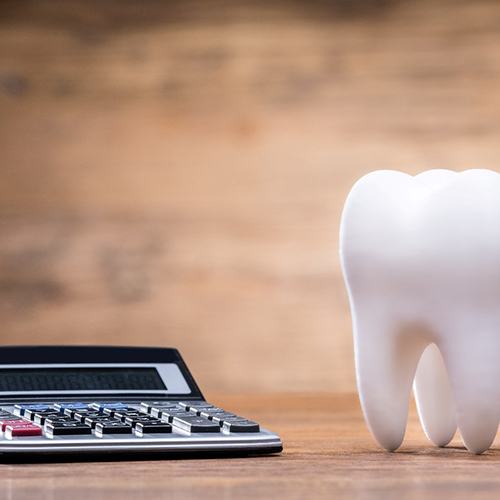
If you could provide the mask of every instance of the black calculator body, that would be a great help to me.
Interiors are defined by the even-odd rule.
[[[276,453],[283,449],[279,436],[261,427],[259,423],[207,402],[177,350],[169,348],[96,346],[9,346],[0,348],[0,459],[57,455],[79,456],[122,453],[127,454],[195,455]]]

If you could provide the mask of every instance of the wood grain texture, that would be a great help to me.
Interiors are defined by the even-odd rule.
[[[203,385],[212,390],[354,390],[349,310],[337,259],[337,232],[342,203],[355,179],[374,168],[396,168],[414,172],[433,167],[462,168],[479,167],[500,168],[500,112],[499,3],[487,1],[267,1],[252,2],[206,1],[13,1],[3,1],[0,16],[0,297],[1,342],[9,343],[107,343],[172,345],[180,348]]]
[[[292,499],[357,498],[411,499],[416,498],[490,499],[498,498],[500,487],[498,441],[493,449],[480,456],[469,454],[456,439],[449,448],[442,449],[430,446],[417,423],[413,407],[404,446],[397,453],[388,453],[376,447],[363,422],[356,397],[352,395],[311,394],[307,395],[214,396],[210,400],[259,421],[282,436],[286,448],[281,455],[253,458],[52,464],[0,465],[1,476],[0,489],[3,498],[22,499],[37,498],[41,500],[57,498],[87,499],[158,498],[204,498],[209,499],[232,498],[288,498]]]

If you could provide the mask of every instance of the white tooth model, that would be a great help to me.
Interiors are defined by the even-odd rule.
[[[458,426],[464,444],[472,452],[481,453],[490,447],[496,435],[500,414],[500,173],[478,169],[458,173],[446,170],[430,170],[415,176],[388,170],[375,171],[361,178],[353,187],[345,203],[340,229],[340,257],[351,305],[358,390],[365,417],[372,434],[381,446],[392,451],[401,445],[405,432],[411,388],[413,381],[419,417],[427,437],[438,446],[444,446],[452,439]]]

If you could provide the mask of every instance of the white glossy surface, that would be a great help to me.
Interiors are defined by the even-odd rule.
[[[361,178],[353,187],[346,201],[341,221],[340,250],[342,267],[349,295],[353,325],[358,390],[366,420],[376,440],[386,449],[395,450],[400,446],[405,432],[410,392],[419,363],[415,385],[418,410],[426,434],[436,445],[443,446],[453,437],[457,423],[464,443],[471,452],[480,453],[489,448],[496,434],[500,412],[500,176],[492,171],[477,169],[458,173],[445,170],[430,170],[414,177],[397,171],[375,171]]]

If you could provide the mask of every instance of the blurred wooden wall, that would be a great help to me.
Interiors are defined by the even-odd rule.
[[[84,343],[168,345],[179,347],[207,390],[258,391],[354,390],[349,310],[337,258],[337,231],[342,202],[354,180],[375,168],[400,168],[412,173],[429,167],[499,167],[500,153],[500,3],[491,1],[260,1],[44,1],[2,1],[0,8],[0,338],[3,343]]]

